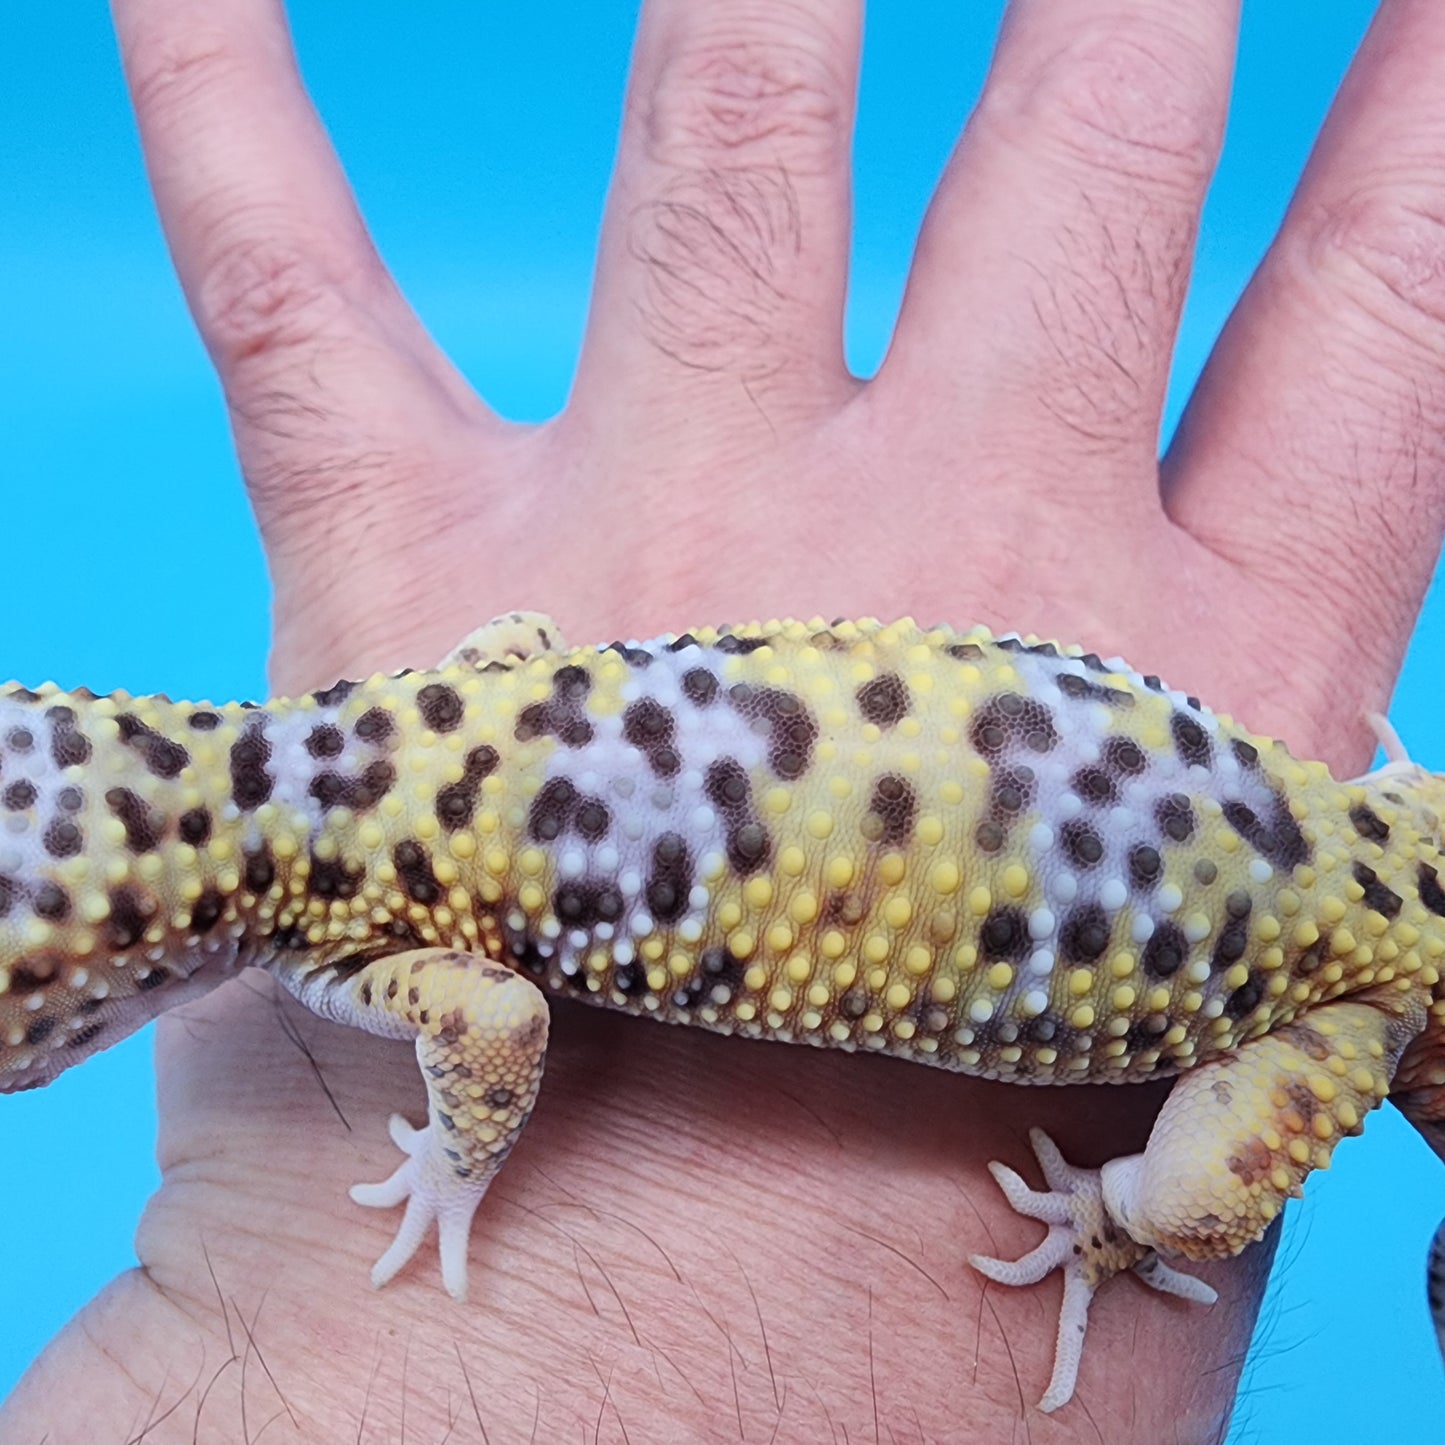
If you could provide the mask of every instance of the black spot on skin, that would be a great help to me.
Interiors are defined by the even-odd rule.
[[[1374,870],[1362,863],[1353,864],[1352,877],[1364,890],[1363,902],[1365,906],[1391,919],[1396,918],[1403,906],[1403,899],[1380,880]]]
[[[1175,712],[1171,718],[1170,727],[1176,750],[1185,764],[1209,767],[1213,760],[1213,752],[1208,734],[1196,719],[1182,712]]]
[[[645,894],[648,907],[655,921],[663,923],[673,922],[685,911],[692,884],[692,860],[683,838],[675,832],[667,832],[660,837],[654,847],[650,872]]]
[[[771,840],[765,828],[755,820],[728,831],[726,842],[727,855],[734,869],[740,874],[749,875],[765,866],[771,854]]]
[[[1224,819],[1267,861],[1286,872],[1309,859],[1310,848],[1298,824],[1281,794],[1277,792],[1273,794],[1269,820],[1263,820],[1248,806],[1237,800],[1224,803],[1223,810]]]
[[[1230,748],[1236,760],[1241,767],[1247,770],[1251,770],[1257,767],[1259,755],[1257,748],[1245,740],[1236,738],[1230,741]]]
[[[717,651],[733,655],[746,655],[769,645],[767,638],[745,638],[730,633],[721,635],[713,645]]]
[[[160,967],[156,967],[151,970],[137,976],[137,984],[140,991],[145,992],[152,991],[167,982],[170,976],[167,970]]]
[[[307,792],[325,808],[340,806],[348,808],[355,812],[362,812],[372,807],[390,790],[396,779],[395,766],[388,760],[377,760],[368,765],[359,778],[345,777],[329,770],[316,775]]]
[[[819,728],[812,715],[797,695],[782,689],[738,684],[728,690],[728,699],[741,716],[769,735],[769,766],[776,775],[785,780],[795,780],[805,772],[811,761],[812,749],[819,735]]]
[[[67,893],[54,882],[46,881],[36,888],[34,898],[34,908],[37,916],[52,922],[62,922],[70,914],[71,902]]]
[[[753,815],[750,782],[746,772],[735,758],[722,758],[710,765],[705,776],[705,794],[723,816],[726,830],[725,845],[730,864],[739,874],[748,875],[764,866],[771,854],[771,840],[766,830]]]
[[[970,727],[970,739],[977,753],[991,760],[996,759],[1010,743],[1020,743],[1030,751],[1041,754],[1051,751],[1057,744],[1059,736],[1050,711],[1038,701],[1007,691],[993,697],[978,710]]]
[[[73,1033],[68,1041],[68,1046],[76,1049],[85,1047],[105,1031],[106,1025],[102,1022],[94,1022]]]
[[[870,798],[868,816],[879,820],[866,830],[870,835],[876,830],[878,836],[872,840],[891,846],[904,843],[911,836],[917,811],[917,798],[914,790],[907,780],[896,774],[885,774],[876,781]]]
[[[1226,1014],[1236,1020],[1242,1019],[1256,1009],[1264,996],[1264,983],[1258,976],[1251,974],[1247,981],[1230,994],[1224,1005]]]
[[[69,812],[79,811],[83,805],[84,796],[80,789],[73,787],[62,788],[57,796],[57,804],[63,810]]]
[[[996,769],[992,776],[988,806],[990,817],[1007,825],[1013,822],[1034,798],[1036,781],[1034,771],[1026,765],[1016,765]]]
[[[1390,827],[1370,808],[1362,803],[1351,808],[1349,814],[1350,819],[1359,835],[1369,841],[1382,844],[1390,838]]]
[[[1226,921],[1217,938],[1211,956],[1211,969],[1222,972],[1242,958],[1248,949],[1249,923],[1253,902],[1249,894],[1241,890],[1230,892],[1226,900]]]
[[[590,929],[601,923],[615,923],[621,916],[625,903],[618,888],[608,881],[584,881],[568,881],[559,885],[554,894],[553,907],[559,921],[570,928]]]
[[[981,660],[984,656],[983,648],[979,644],[965,642],[949,644],[944,649],[946,655],[957,660],[966,661]]]
[[[719,687],[718,680],[712,673],[702,668],[693,668],[683,675],[681,685],[684,696],[698,708],[709,706],[715,700]]]
[[[1087,803],[1094,805],[1110,804],[1117,800],[1118,794],[1114,780],[1101,767],[1089,765],[1076,772],[1071,780],[1071,787]]]
[[[189,930],[197,935],[205,933],[217,923],[224,913],[225,901],[220,892],[214,888],[209,888],[203,891],[193,907],[189,924]]]
[[[547,842],[555,841],[568,827],[578,796],[575,785],[565,778],[552,778],[545,783],[534,799],[529,812],[528,832],[534,841]]]
[[[336,706],[345,701],[355,689],[356,683],[352,681],[343,679],[338,681],[331,687],[313,692],[312,697],[317,704],[325,707]]]
[[[339,728],[329,723],[324,723],[315,726],[306,739],[304,745],[308,755],[315,759],[332,758],[340,755],[345,745],[345,740]]]
[[[275,879],[275,865],[268,843],[262,842],[259,847],[246,853],[243,877],[245,888],[257,894],[264,894],[270,889]]]
[[[680,768],[680,758],[675,746],[676,721],[671,711],[652,698],[643,698],[628,705],[624,711],[622,723],[624,739],[642,752],[654,774],[660,777],[673,777]]]
[[[464,760],[462,778],[439,789],[436,804],[436,814],[445,831],[455,832],[468,825],[472,820],[482,781],[496,770],[500,760],[496,748],[483,744],[470,749]]]
[[[422,687],[417,694],[417,704],[424,724],[433,731],[442,734],[455,730],[461,722],[465,711],[462,698],[452,687],[441,683],[432,683]]]
[[[553,676],[553,694],[546,702],[533,703],[522,709],[514,729],[516,741],[527,742],[542,736],[553,736],[565,746],[575,748],[584,746],[593,739],[593,728],[585,715],[585,701],[593,684],[585,668],[574,664],[569,664],[558,669]]]
[[[383,742],[392,734],[395,726],[394,719],[388,710],[380,706],[374,706],[362,714],[357,720],[354,726],[354,732],[357,738],[369,743],[376,744]]]
[[[38,795],[37,790],[32,782],[22,779],[7,785],[0,800],[8,811],[22,811],[32,807]]]
[[[51,856],[58,859],[74,856],[81,851],[84,839],[82,831],[78,824],[68,819],[57,818],[50,823],[43,834],[42,841],[44,847]]]
[[[56,967],[52,959],[32,959],[23,961],[11,969],[11,993],[31,993],[43,989],[54,977]]]
[[[1445,891],[1440,884],[1437,869],[1423,862],[1419,867],[1418,884],[1420,900],[1428,910],[1438,916],[1445,917]]]
[[[32,732],[27,728],[15,728],[7,735],[7,744],[14,752],[27,753],[33,748],[34,740]],[[32,700],[38,700],[38,695],[32,695]]]
[[[434,873],[430,857],[424,848],[415,840],[403,840],[393,850],[393,859],[404,893],[414,901],[425,906],[434,905],[441,896],[441,886]]]
[[[1001,849],[1006,839],[1006,831],[998,822],[986,818],[978,824],[975,830],[975,839],[980,850],[986,853],[996,853]]]
[[[190,761],[190,755],[184,747],[148,726],[133,714],[121,714],[115,718],[122,743],[140,752],[147,769],[154,775],[164,779],[174,779]]]
[[[1097,960],[1107,948],[1111,932],[1108,916],[1100,904],[1086,904],[1072,910],[1065,919],[1060,930],[1060,956],[1064,961],[1072,963],[1088,963]]]
[[[213,824],[211,815],[208,809],[198,806],[181,814],[178,820],[178,833],[182,841],[199,848],[210,839]]]
[[[1055,680],[1062,693],[1071,699],[1094,701],[1118,708],[1133,707],[1135,698],[1129,692],[1092,682],[1075,674],[1065,672],[1057,675]]]
[[[1029,949],[1029,935],[1026,915],[1019,907],[995,906],[984,919],[980,932],[983,955],[986,960],[1021,961]]]
[[[1155,819],[1162,833],[1170,840],[1181,843],[1189,840],[1195,831],[1196,821],[1193,809],[1186,794],[1174,793],[1157,802],[1155,809]]]
[[[26,687],[17,685],[9,689],[5,695],[9,700],[31,703],[40,701],[40,694]]]
[[[1105,743],[1102,756],[1103,766],[1120,776],[1136,776],[1146,771],[1147,761],[1141,748],[1133,739],[1122,736],[1112,736]]]
[[[740,991],[745,970],[744,964],[723,947],[711,947],[700,955],[698,968],[669,997],[674,1008],[689,1009],[716,1001],[719,995],[728,1001]]]
[[[705,778],[705,790],[709,798],[718,808],[726,813],[746,805],[750,795],[750,785],[746,772],[734,758],[723,758],[710,765]]]
[[[51,754],[57,767],[77,766],[86,763],[93,753],[89,740],[77,730],[75,711],[68,706],[58,705],[47,710],[47,717],[52,721]]]
[[[105,939],[112,948],[122,950],[130,948],[141,940],[155,906],[131,886],[122,886],[109,891],[110,912],[105,925]]]
[[[587,842],[597,842],[606,835],[611,823],[611,815],[605,804],[598,798],[587,796],[579,800],[574,821],[578,832]]]
[[[1141,965],[1145,973],[1156,978],[1167,978],[1173,976],[1183,964],[1189,953],[1189,944],[1181,929],[1172,922],[1166,921],[1158,924],[1144,947],[1141,957]]]
[[[223,720],[220,714],[213,711],[203,709],[192,712],[188,718],[188,725],[192,728],[199,731],[212,731],[219,727]]]
[[[674,653],[685,650],[690,647],[699,646],[695,637],[690,632],[686,632],[667,644],[667,651]]]
[[[231,748],[229,760],[233,799],[238,807],[246,811],[254,810],[270,798],[274,785],[274,780],[264,767],[271,755],[271,745],[264,732],[264,718],[258,716],[250,720]]]
[[[1096,652],[1087,652],[1080,655],[1077,660],[1091,670],[1097,672],[1105,672],[1109,670]]]
[[[50,1016],[43,1016],[35,1019],[28,1027],[25,1034],[25,1041],[27,1045],[39,1045],[50,1037],[57,1025],[57,1020]]]
[[[1104,855],[1103,843],[1097,832],[1086,823],[1078,819],[1071,819],[1063,824],[1060,834],[1065,853],[1073,864],[1080,868],[1090,868],[1099,863]]]
[[[910,693],[903,681],[896,673],[888,673],[869,681],[858,689],[855,696],[864,720],[884,729],[894,726],[908,713],[911,703]]]
[[[106,805],[124,826],[127,845],[133,852],[142,853],[155,849],[159,845],[165,824],[165,815],[153,807],[131,790],[122,788],[111,788],[105,794]]]
[[[362,866],[348,866],[342,858],[320,858],[313,852],[310,857],[309,890],[313,896],[328,899],[350,899],[360,890],[366,872]]]

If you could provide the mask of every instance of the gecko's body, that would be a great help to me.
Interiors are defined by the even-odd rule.
[[[1052,1222],[1049,1241],[1019,1267],[981,1263],[1011,1283],[1063,1264],[1072,1290],[1049,1407],[1068,1398],[1090,1288],[1130,1265],[1159,1286],[1205,1295],[1159,1262],[1154,1250],[1216,1258],[1256,1239],[1303,1180],[1391,1089],[1428,1135],[1445,1111],[1445,883],[1439,878],[1445,785],[1408,766],[1346,784],[1123,664],[1063,649],[903,624],[768,624],[601,649],[552,650],[545,623],[516,618],[485,629],[439,671],[380,678],[250,709],[12,688],[0,695],[0,1091],[33,1086],[244,965],[262,965],[320,1014],[417,1041],[431,1094],[432,1128],[394,1131],[410,1156],[390,1183],[359,1192],[365,1203],[409,1203],[406,1222],[377,1274],[389,1278],[437,1218],[448,1285],[461,1293],[470,1215],[531,1109],[546,1047],[546,992],[724,1032],[875,1052],[1015,1082],[1118,1082],[1181,1074],[1146,1155],[1072,1172],[1040,1142],[1054,1195],[1033,1196],[1000,1170],[1010,1200]],[[1077,1238],[1103,1226],[1105,1243],[1075,1259]]]

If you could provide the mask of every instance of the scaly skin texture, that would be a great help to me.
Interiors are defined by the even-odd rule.
[[[9,823],[0,873],[0,1089],[31,1087],[246,964],[265,967],[319,1014],[416,1041],[431,1093],[430,1130],[394,1132],[409,1157],[390,1182],[357,1192],[362,1203],[409,1204],[405,1224],[373,1278],[390,1278],[437,1220],[447,1287],[463,1296],[470,1216],[531,1111],[546,1050],[545,992],[727,1033],[878,1052],[1017,1083],[1125,1082],[1183,1073],[1144,1155],[1050,1182],[1090,1193],[1084,1206],[1038,1205],[1064,1232],[1047,1258],[1083,1283],[1064,1325],[1081,1336],[1089,1291],[1123,1267],[1174,1288],[1153,1250],[1203,1259],[1231,1255],[1260,1235],[1304,1179],[1386,1094],[1404,1053],[1402,1105],[1431,1133],[1445,1072],[1439,960],[1445,953],[1438,780],[1406,765],[1348,785],[1122,663],[1047,643],[878,622],[771,623],[561,652],[546,620],[520,614],[484,628],[437,671],[373,678],[253,709],[11,688],[0,700],[0,782]],[[1047,1408],[1065,1403],[1074,1384],[1064,1336]],[[983,1260],[1011,1284],[1038,1277]]]

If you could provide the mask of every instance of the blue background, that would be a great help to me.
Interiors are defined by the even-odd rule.
[[[151,208],[112,41],[99,7],[7,6],[8,62],[0,90],[0,470],[4,525],[0,674],[218,698],[263,694],[268,590],[217,387],[189,323]],[[625,0],[571,4],[379,2],[292,4],[300,56],[382,251],[426,323],[480,390],[505,415],[541,420],[562,405],[580,340],[636,5]],[[1276,1276],[1254,1346],[1231,1441],[1367,1442],[1429,1434],[1409,1420],[1445,1421],[1445,1383],[1423,1307],[1422,1255],[1445,1208],[1445,1173],[1388,1108],[1290,1212]],[[0,1394],[53,1332],[114,1272],[133,1263],[131,1231],[155,1179],[149,1030],[40,1092],[0,1100]],[[869,17],[857,145],[857,230],[848,340],[855,369],[871,371],[885,346],[921,211],[984,74],[1000,5],[939,0],[877,0]],[[1273,233],[1316,128],[1373,8],[1353,0],[1275,0],[1247,11],[1228,146],[1209,202],[1176,371],[1171,423],[1226,313]],[[1436,588],[1421,624],[1392,716],[1423,762],[1445,769],[1431,670],[1445,657],[1445,600]]]

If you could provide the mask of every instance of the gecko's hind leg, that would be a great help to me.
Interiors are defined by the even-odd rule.
[[[273,964],[271,970],[300,1001],[321,1016],[389,1037],[413,1037],[429,1100],[428,1124],[419,1130],[394,1115],[390,1135],[406,1157],[385,1182],[354,1186],[354,1201],[373,1207],[407,1206],[396,1237],[372,1270],[372,1283],[380,1288],[406,1264],[436,1222],[444,1287],[458,1300],[466,1297],[467,1249],[471,1218],[529,1117],[543,1073],[549,1016],[543,996],[528,979],[477,956],[438,947],[394,955],[367,963],[353,974],[327,968],[306,973]]]

